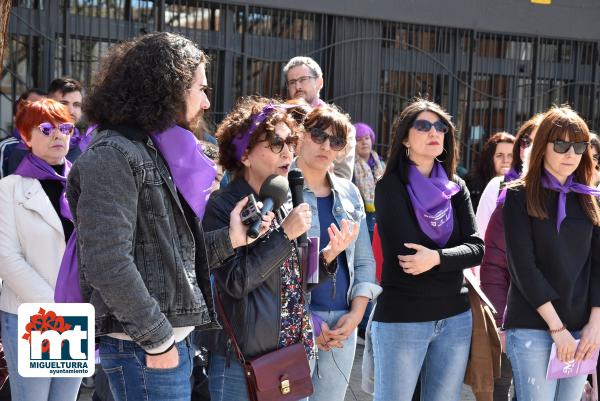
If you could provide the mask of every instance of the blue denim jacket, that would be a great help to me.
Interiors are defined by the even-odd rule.
[[[361,195],[357,187],[349,180],[338,177],[328,172],[327,177],[331,185],[334,199],[333,204],[333,215],[339,227],[343,218],[360,225],[358,237],[345,249],[349,271],[350,283],[347,297],[349,306],[356,296],[363,296],[373,300],[381,293],[382,289],[376,282],[375,269],[375,262],[367,226],[365,210]],[[303,192],[304,202],[308,203],[312,212],[312,225],[308,232],[308,237],[320,237],[320,226],[317,205],[317,199],[314,193],[305,183]],[[297,168],[295,160],[290,168]]]

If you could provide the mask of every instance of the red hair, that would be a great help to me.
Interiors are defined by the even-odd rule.
[[[55,125],[62,123],[75,123],[66,106],[57,101],[47,98],[32,102],[26,101],[19,105],[15,119],[16,127],[22,138],[29,141],[31,138],[31,131],[42,123],[49,122]]]

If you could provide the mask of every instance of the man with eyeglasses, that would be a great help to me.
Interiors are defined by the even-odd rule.
[[[324,85],[322,69],[316,61],[310,57],[298,56],[289,60],[283,69],[283,74],[286,84],[289,99],[303,99],[313,108],[327,105],[320,97],[320,92]],[[355,131],[352,125],[351,133],[349,132],[345,149],[333,163],[333,166],[335,175],[352,180],[353,176],[355,157],[355,150],[356,144]]]

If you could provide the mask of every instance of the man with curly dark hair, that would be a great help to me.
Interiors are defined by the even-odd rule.
[[[180,35],[156,32],[116,45],[104,59],[84,105],[84,110],[91,122],[97,125],[93,141],[74,166],[69,177],[67,195],[75,222],[82,300],[93,304],[96,312],[96,333],[99,337],[101,362],[108,377],[115,401],[136,399],[157,400],[189,400],[191,364],[194,354],[189,337],[194,329],[218,328],[210,284],[209,266],[219,266],[234,254],[234,248],[247,244],[246,231],[238,216],[247,200],[239,202],[232,212],[230,227],[205,233],[200,224],[215,175],[215,165],[206,156],[190,130],[210,105],[207,98],[206,57],[194,43]],[[270,216],[264,219],[263,233],[270,224]]]

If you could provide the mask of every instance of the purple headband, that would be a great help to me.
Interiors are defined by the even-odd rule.
[[[276,105],[272,103],[267,104],[258,115],[252,115],[250,127],[240,134],[236,135],[232,142],[235,147],[236,159],[239,161],[242,157],[249,144],[251,137],[257,128],[259,126],[264,122],[275,109],[280,108],[285,110],[297,107],[297,105],[292,105],[282,104]]]

